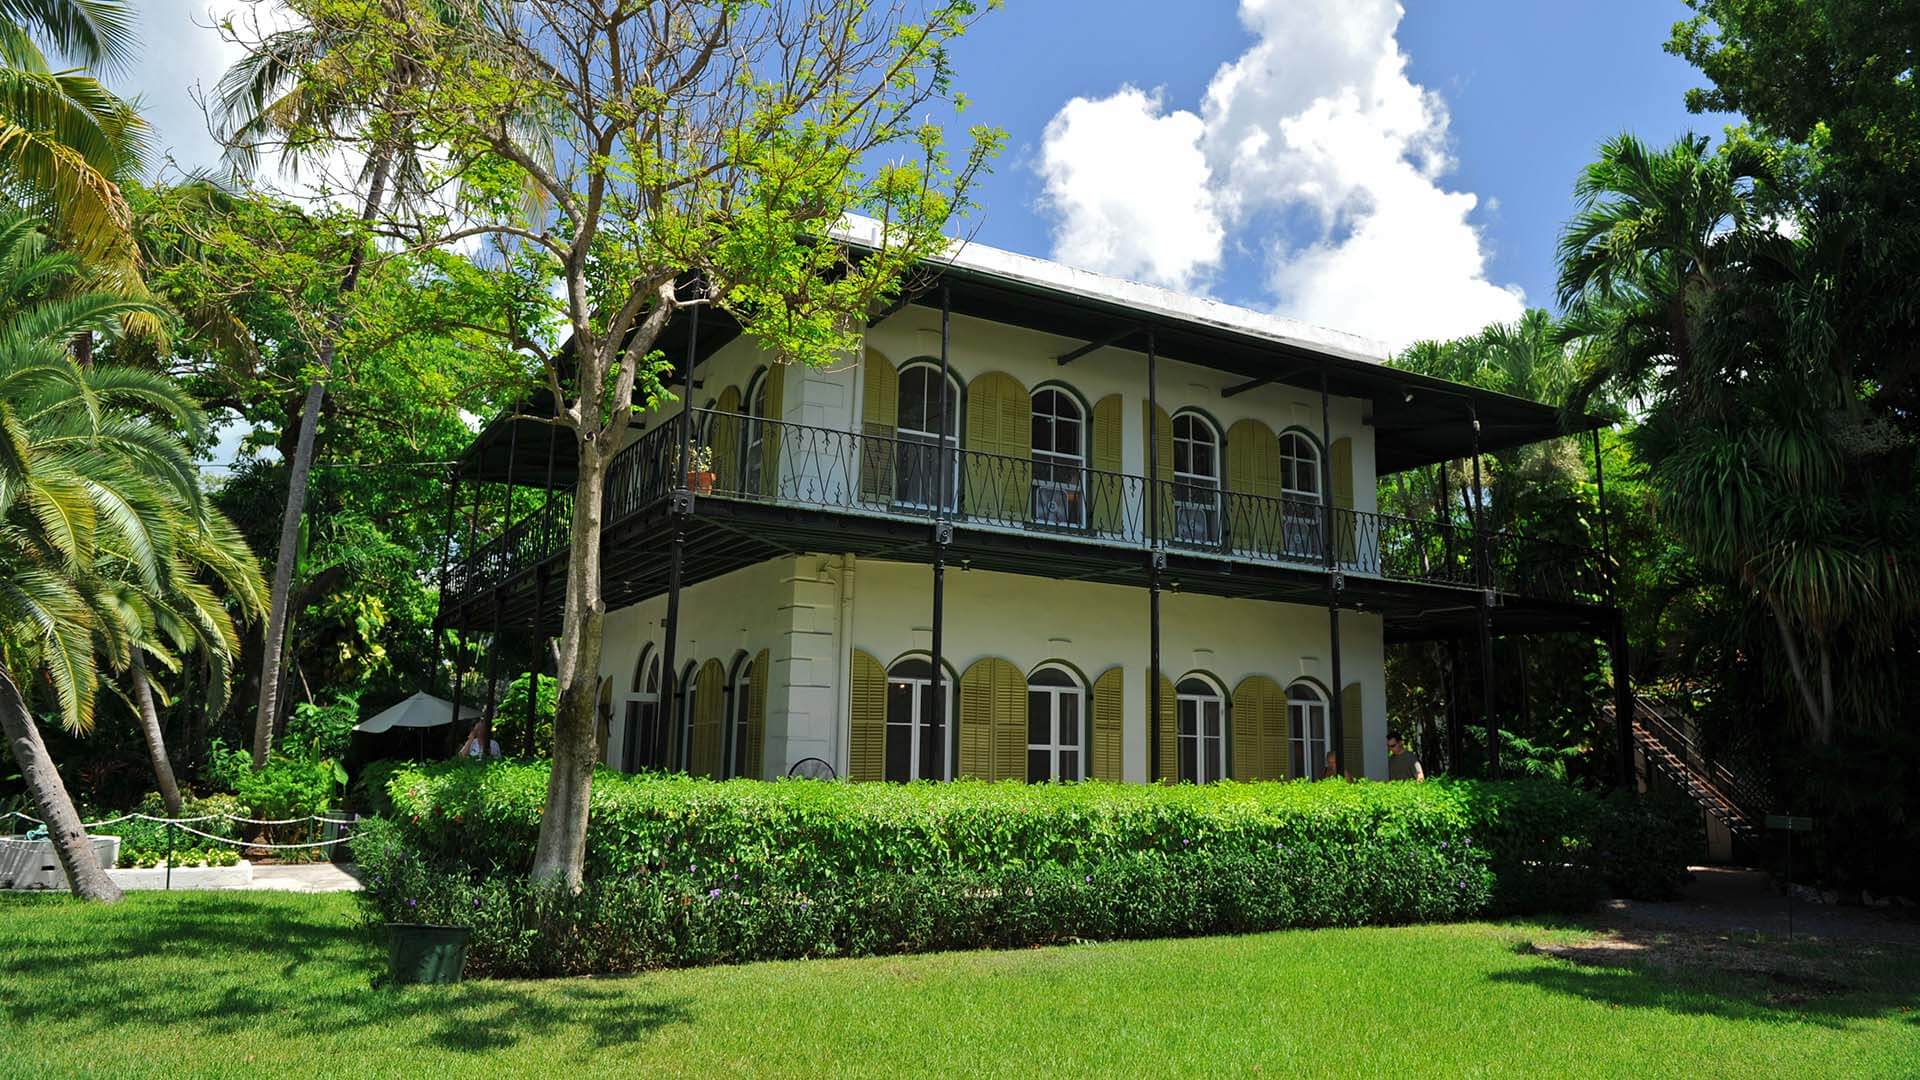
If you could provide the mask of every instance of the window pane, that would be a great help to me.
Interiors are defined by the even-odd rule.
[[[1197,740],[1192,738],[1181,738],[1178,742],[1178,775],[1181,780],[1190,782],[1197,781],[1196,760]]]
[[[1050,709],[1052,695],[1044,692],[1031,692],[1029,696],[1029,742],[1033,744],[1048,744],[1052,742],[1050,728]]]
[[[1079,755],[1077,751],[1061,751],[1060,756],[1060,774],[1058,779],[1065,780],[1077,780],[1081,778],[1079,762]]]
[[[1178,702],[1176,710],[1177,720],[1177,734],[1182,737],[1190,737],[1196,735],[1196,703],[1190,700],[1183,700]]]
[[[1059,735],[1059,743],[1063,746],[1078,746],[1080,741],[1079,728],[1079,717],[1080,697],[1076,694],[1064,694],[1059,697],[1060,712]]]
[[[910,724],[912,720],[912,712],[914,693],[913,684],[899,679],[893,679],[888,682],[887,701],[887,723],[892,724]]]
[[[1029,749],[1029,759],[1028,778],[1029,782],[1041,782],[1052,779],[1050,772],[1050,752],[1046,750],[1033,750]]]
[[[896,725],[889,723],[886,730],[886,780],[904,782],[912,778],[910,766],[911,758],[911,727],[906,725]]]
[[[1208,738],[1219,738],[1221,731],[1221,718],[1218,703],[1207,703],[1203,709],[1205,725],[1204,731]]]

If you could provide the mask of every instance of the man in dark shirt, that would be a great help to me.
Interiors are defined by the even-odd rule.
[[[1388,779],[1392,781],[1409,780],[1423,783],[1425,777],[1423,768],[1416,756],[1405,750],[1402,739],[1398,733],[1390,733],[1387,738],[1388,760]]]

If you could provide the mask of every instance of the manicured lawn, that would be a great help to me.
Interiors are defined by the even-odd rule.
[[[111,910],[40,897],[0,899],[0,1075],[371,1075],[659,1073],[899,1074],[917,1072],[1013,1074],[1425,1074],[1698,1076],[1909,1075],[1920,1068],[1920,983],[1912,957],[1876,951],[1818,958],[1846,972],[1844,979],[1795,989],[1761,976],[1584,967],[1523,951],[1526,943],[1569,941],[1575,931],[1515,924],[1287,932],[1248,937],[1103,944],[1013,952],[766,964],[605,979],[479,983],[444,989],[370,990],[382,958],[354,927],[353,901],[342,895],[136,894]]]

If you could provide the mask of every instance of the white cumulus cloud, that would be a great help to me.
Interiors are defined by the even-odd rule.
[[[1392,0],[1242,0],[1240,17],[1257,41],[1214,73],[1197,112],[1168,108],[1158,96],[1127,86],[1107,98],[1071,100],[1046,128],[1040,157],[1045,209],[1055,216],[1054,256],[1064,261],[1186,289],[1205,284],[1228,239],[1263,257],[1271,306],[1279,314],[1359,333],[1399,346],[1421,337],[1454,337],[1521,314],[1521,291],[1488,280],[1483,239],[1471,218],[1478,196],[1446,189],[1448,115],[1442,98],[1410,80],[1396,34],[1403,10]]]

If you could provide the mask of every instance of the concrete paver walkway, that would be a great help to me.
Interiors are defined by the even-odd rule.
[[[299,892],[323,892],[358,891],[363,887],[356,868],[350,864],[311,863],[295,864],[254,865],[252,883],[232,888],[250,890],[273,890]]]

